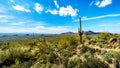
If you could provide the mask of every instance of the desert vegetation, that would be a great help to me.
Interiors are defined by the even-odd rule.
[[[0,68],[119,68],[120,66],[120,34],[113,34],[104,32],[94,35],[84,35],[83,38],[83,44],[79,44],[79,36],[77,35],[63,35],[51,36],[43,37],[39,36],[35,37],[31,36],[15,38],[10,40],[0,40]],[[113,42],[109,39],[114,38],[117,40]]]

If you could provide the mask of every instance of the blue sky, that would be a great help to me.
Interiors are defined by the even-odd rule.
[[[82,19],[83,30],[86,31],[91,30],[97,32],[102,31],[116,33],[120,33],[120,0],[4,0],[0,0],[0,33],[52,33],[52,34],[56,33],[69,32],[67,31],[77,32],[79,27],[79,17],[83,18]]]

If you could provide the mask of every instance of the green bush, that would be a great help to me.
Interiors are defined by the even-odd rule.
[[[68,62],[67,67],[68,68],[82,68],[83,66],[82,67],[82,62],[80,58],[76,58],[72,59],[72,60]]]
[[[81,55],[82,54],[87,52],[94,53],[94,48],[84,45],[80,48]]]
[[[72,47],[77,46],[78,42],[78,40],[74,37],[70,35],[69,35],[67,36],[66,36],[60,40],[58,45],[60,46],[57,46],[61,49],[64,49],[70,46],[74,46]]]
[[[105,61],[107,61],[109,63],[113,62],[112,61],[112,59],[116,59],[116,60],[120,61],[120,54],[118,52],[112,51],[108,51],[107,53],[103,55]]]
[[[111,33],[107,32],[103,32],[101,33],[100,33],[96,35],[96,39],[103,41],[105,41],[109,39],[110,39],[111,35]]]
[[[107,64],[99,59],[95,58],[96,57],[92,57],[90,58],[86,58],[86,61],[83,62],[83,66],[84,64],[83,68],[109,68],[108,64]]]

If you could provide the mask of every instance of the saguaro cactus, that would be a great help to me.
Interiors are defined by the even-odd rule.
[[[78,28],[78,32],[80,39],[80,44],[82,44],[82,37],[83,33],[82,28],[81,18],[79,18],[80,26],[79,30]]]

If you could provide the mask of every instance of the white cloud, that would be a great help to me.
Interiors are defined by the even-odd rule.
[[[111,4],[112,4],[112,0],[101,0],[103,1],[98,0],[96,1],[92,1],[90,4],[90,6],[94,4],[95,5],[101,8],[101,7],[105,7]]]
[[[97,6],[100,5],[100,1],[98,1],[94,4]]]
[[[112,0],[105,0],[101,1],[101,3],[97,6],[100,7],[104,7],[108,5],[112,4]]]
[[[49,13],[54,15],[58,15],[66,17],[66,16],[70,16],[74,17],[77,16],[77,12],[80,11],[78,9],[74,9],[71,5],[67,5],[66,7],[60,7],[58,3],[57,4],[57,0],[54,0],[54,3],[57,8],[57,9],[52,10],[50,9],[49,9],[44,12]]]
[[[57,0],[54,0],[55,5],[58,9],[59,7],[59,3],[58,5]]]
[[[26,12],[32,12],[28,9],[23,10]]]
[[[56,9],[52,10],[48,9],[48,10],[44,12],[48,13],[49,12],[54,15],[57,15],[59,11],[55,10]]]
[[[19,11],[28,12],[32,12],[30,10],[23,7],[24,6],[17,5],[12,7],[14,8],[14,9]]]
[[[65,17],[66,16],[70,16],[74,17],[77,16],[78,9],[73,9],[71,5],[66,6],[68,7],[60,7],[60,9],[58,10],[54,10],[56,9],[52,10],[48,9],[49,10],[45,11],[47,13],[49,12],[54,15],[60,14],[58,15],[63,16]]]
[[[44,8],[38,3],[35,3],[35,8],[36,12],[41,13],[42,12]]]
[[[110,17],[116,17],[120,16],[120,14],[108,14],[110,15],[106,15],[93,17],[88,18],[84,16],[82,18],[83,21],[89,20],[93,20],[98,19]]]
[[[10,2],[14,2],[14,0],[10,0]]]
[[[60,16],[76,16],[78,11],[78,9],[73,9],[72,6],[68,5],[65,9],[65,7],[60,7],[60,8],[59,12]]]

